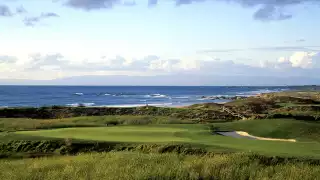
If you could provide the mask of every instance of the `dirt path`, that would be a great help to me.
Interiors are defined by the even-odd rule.
[[[296,140],[294,139],[283,139],[271,138],[267,138],[255,136],[251,135],[246,132],[240,131],[234,131],[224,132],[220,131],[219,133],[219,131],[215,133],[225,136],[227,136],[236,138],[240,138],[255,139],[260,140],[277,141],[283,141],[292,142],[296,142]]]

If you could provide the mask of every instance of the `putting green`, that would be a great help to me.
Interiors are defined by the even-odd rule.
[[[84,128],[69,128],[48,130],[34,131],[26,131],[16,132],[16,134],[21,134],[33,136],[37,136],[55,138],[70,138],[86,140],[105,141],[128,142],[181,142],[188,141],[188,138],[179,137],[175,136],[175,133],[185,131],[188,129],[178,128],[161,127],[139,126],[116,126],[114,127],[106,127]]]
[[[203,145],[213,149],[231,149],[248,152],[248,151],[262,153],[262,154],[279,155],[320,157],[320,143],[316,142],[281,142],[257,140],[232,138],[233,137],[227,137],[211,134],[207,126],[201,125],[149,125],[147,126],[123,126],[107,127],[85,128],[69,128],[48,130],[30,131],[25,131],[15,132],[16,135],[25,135],[30,137],[61,138],[69,138],[86,140],[101,141],[129,142],[148,143],[179,142]]]

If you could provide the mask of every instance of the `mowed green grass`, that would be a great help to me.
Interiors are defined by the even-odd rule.
[[[106,127],[84,128],[68,128],[47,130],[33,131],[23,131],[17,132],[14,134],[22,135],[43,137],[54,138],[66,138],[86,140],[103,141],[128,142],[166,142],[173,141],[180,142],[187,141],[187,138],[179,137],[175,136],[175,133],[186,131],[187,129],[176,127],[163,127],[141,126],[115,126],[113,127]]]
[[[290,142],[264,141],[259,140],[243,139],[214,135],[209,131],[209,126],[200,124],[186,125],[171,124],[169,125],[155,125],[133,126],[123,126],[88,128],[70,128],[34,131],[25,131],[13,132],[14,135],[30,137],[53,138],[67,138],[83,140],[98,141],[105,141],[141,143],[188,143],[206,146],[209,150],[220,149],[231,149],[235,151],[248,152],[256,152],[261,154],[272,155],[300,156],[304,156],[320,158],[320,143],[315,141],[309,142],[303,142],[303,141],[294,143]],[[245,129],[238,129],[236,128],[232,130],[247,130]]]

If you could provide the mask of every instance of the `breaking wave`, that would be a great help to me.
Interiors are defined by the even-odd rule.
[[[71,104],[67,104],[67,106],[76,107],[83,106],[88,107],[93,106],[96,104],[94,103],[73,103]]]

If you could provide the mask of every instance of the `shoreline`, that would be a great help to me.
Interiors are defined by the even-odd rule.
[[[259,97],[268,94],[286,92],[290,90],[284,90],[286,91],[269,92],[261,93],[246,95],[236,94],[238,95],[217,95],[201,96],[199,95],[200,98],[196,99],[189,99],[189,102],[179,102],[181,101],[175,102],[171,101],[171,100],[156,101],[156,99],[152,99],[156,102],[152,102],[152,100],[139,100],[135,101],[138,103],[127,104],[114,104],[100,105],[96,105],[96,103],[92,101],[93,102],[84,102],[64,104],[41,105],[31,106],[24,105],[16,106],[0,106],[0,109],[11,108],[33,108],[50,107],[54,106],[67,107],[86,107],[91,108],[89,107],[104,108],[102,107],[109,108],[126,108],[143,107],[148,106],[159,107],[163,107],[178,108],[185,107],[197,104],[200,104],[213,103],[222,105],[229,102],[245,99],[251,97]],[[143,102],[151,102],[149,103],[145,103],[141,104],[138,102]],[[168,96],[164,96],[166,97],[170,99],[172,99]],[[160,103],[155,103],[158,102]]]
[[[51,107],[55,107],[53,106],[62,107],[69,107],[73,108],[77,107],[92,108],[128,108],[147,107],[153,107],[172,108],[185,108],[193,105],[200,104],[214,103],[217,104],[222,105],[231,101],[226,101],[228,102],[206,102],[192,103],[176,105],[166,105],[166,103],[162,104],[136,104],[110,105],[104,105],[98,106],[100,105],[94,106],[96,105],[89,106],[78,104],[80,105],[72,105],[74,106],[66,105],[59,105],[41,106],[0,106],[0,109],[5,109],[24,108],[32,108]]]

